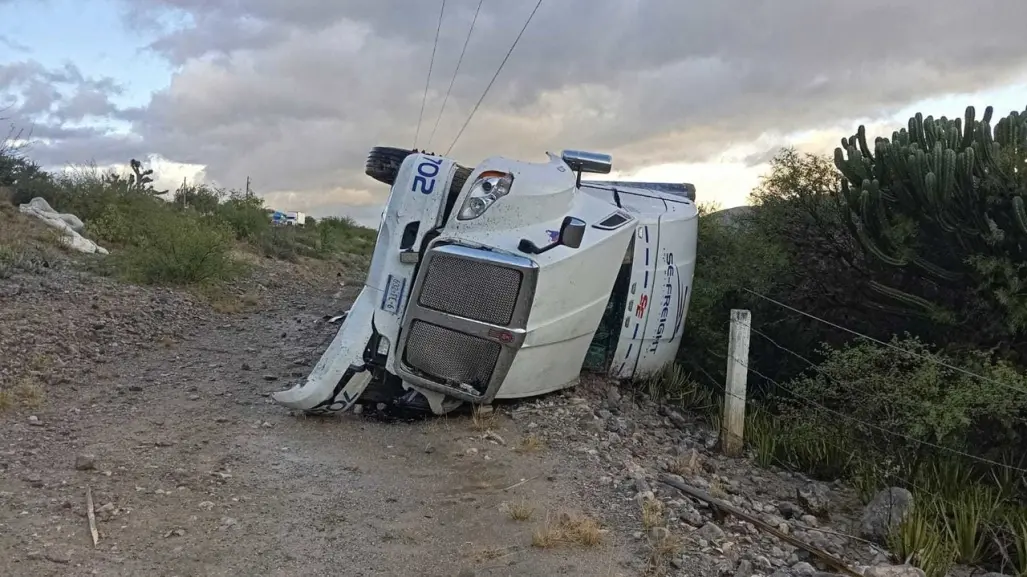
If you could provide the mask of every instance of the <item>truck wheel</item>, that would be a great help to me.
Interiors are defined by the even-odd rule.
[[[450,188],[451,197],[455,197],[459,193],[473,170],[470,168],[464,167],[458,164],[454,173]]]
[[[365,166],[365,173],[369,176],[380,182],[391,186],[394,182],[403,160],[414,151],[410,150],[392,147],[379,146],[373,148],[368,155]]]
[[[371,149],[365,165],[365,173],[378,181],[390,186],[394,183],[400,167],[406,157],[416,151],[392,147],[379,146]],[[454,174],[450,189],[452,197],[458,194],[472,172],[472,168],[464,167],[458,164]]]

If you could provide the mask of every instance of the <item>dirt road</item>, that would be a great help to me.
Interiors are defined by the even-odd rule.
[[[500,411],[487,438],[467,415],[412,424],[376,422],[356,415],[324,419],[295,416],[269,401],[268,392],[305,375],[337,328],[324,322],[323,316],[341,310],[355,291],[324,285],[302,290],[287,284],[269,290],[257,312],[229,315],[203,311],[187,321],[182,336],[164,337],[147,350],[119,345],[118,325],[97,339],[104,361],[86,373],[65,365],[64,378],[48,384],[37,409],[14,407],[0,415],[0,575],[34,576],[367,575],[479,576],[626,575],[635,555],[621,535],[610,531],[596,547],[570,545],[544,549],[532,546],[532,533],[545,525],[546,516],[565,511],[603,516],[582,498],[580,460],[554,450],[520,451],[528,423],[512,421]],[[62,304],[45,295],[34,297],[32,280],[9,292],[4,311],[16,303],[50,329],[60,322],[62,309],[90,306],[98,324],[132,299],[156,298],[146,291],[130,291],[90,278],[78,278]],[[93,548],[86,516],[86,488],[92,492],[100,543]],[[508,506],[534,508],[529,520],[514,520]],[[7,330],[26,316],[7,314]]]
[[[458,416],[413,423],[382,423],[357,414],[322,419],[293,415],[270,401],[269,393],[304,377],[338,328],[324,319],[343,311],[361,283],[352,278],[347,287],[326,264],[259,261],[255,274],[211,301],[173,290],[132,286],[90,273],[74,263],[54,261],[0,281],[0,576],[358,576],[479,577],[768,575],[778,577],[819,574],[816,559],[744,521],[720,516],[703,502],[683,497],[656,482],[667,471],[818,547],[860,565],[888,563],[882,552],[855,538],[861,507],[852,488],[820,483],[787,471],[757,468],[749,459],[727,459],[713,450],[716,433],[697,416],[687,416],[596,378],[564,393],[500,406],[491,421]],[[86,490],[92,495],[99,540],[94,548],[87,519]]]

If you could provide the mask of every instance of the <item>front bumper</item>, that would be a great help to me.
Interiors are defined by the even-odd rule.
[[[472,403],[489,403],[495,397],[525,339],[527,323],[535,293],[539,268],[533,260],[512,254],[448,243],[436,238],[422,260],[404,317],[394,365],[396,373],[404,380],[414,385]]]

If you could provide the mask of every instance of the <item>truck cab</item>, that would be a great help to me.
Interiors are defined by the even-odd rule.
[[[472,169],[435,154],[391,148],[375,148],[368,159],[366,173],[391,186],[366,281],[333,340],[305,381],[272,396],[279,404],[310,413],[342,412],[358,403],[386,407],[415,408],[441,415],[464,403],[485,404],[495,400],[536,396],[575,385],[585,362],[621,380],[657,370],[676,357],[687,310],[695,261],[697,220],[693,186],[685,184],[582,181],[583,173],[609,173],[613,162],[608,155],[569,150],[536,163],[500,157],[488,158]]]

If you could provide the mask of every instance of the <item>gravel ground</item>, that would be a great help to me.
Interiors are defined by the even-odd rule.
[[[582,473],[562,462],[557,452],[516,452],[522,428],[498,414],[488,439],[466,416],[411,424],[375,422],[355,415],[324,419],[297,417],[269,401],[268,393],[307,372],[336,329],[322,318],[343,309],[355,291],[332,282],[318,288],[290,282],[284,273],[264,291],[256,312],[227,315],[213,311],[201,300],[164,290],[127,286],[67,269],[20,275],[0,282],[0,343],[3,353],[2,382],[12,405],[0,415],[0,575],[498,575],[618,575],[634,557],[612,532],[598,549],[570,546],[542,550],[531,547],[532,534],[549,512],[596,513],[576,494]],[[92,494],[101,539],[92,547],[85,510],[87,488]],[[524,502],[536,510],[530,520],[513,521],[505,506]]]
[[[574,390],[498,407],[487,424],[463,415],[412,423],[381,423],[355,413],[326,419],[296,416],[269,401],[268,394],[305,375],[337,328],[324,319],[345,309],[358,287],[326,266],[260,265],[254,278],[233,288],[217,307],[186,292],[129,286],[88,273],[79,265],[63,261],[0,281],[0,380],[5,408],[0,414],[0,575],[38,576],[245,575],[603,576],[653,574],[690,576],[827,575],[817,559],[744,521],[722,516],[699,500],[682,497],[655,479],[667,471],[861,568],[887,563],[882,552],[856,538],[861,507],[845,487],[824,485],[787,472],[757,469],[747,460],[724,459],[712,451],[714,436],[704,425],[591,377]],[[533,534],[556,527],[565,514],[594,518],[603,526],[598,546],[559,542],[549,549],[532,546]],[[86,491],[92,494],[99,533],[99,545],[92,546],[86,513]],[[647,527],[641,512],[645,503],[660,503],[658,527]],[[511,510],[532,509],[529,519],[515,520]],[[905,567],[893,575],[917,575]]]

